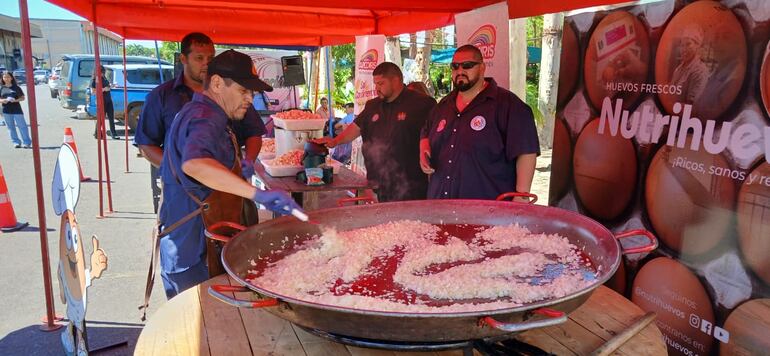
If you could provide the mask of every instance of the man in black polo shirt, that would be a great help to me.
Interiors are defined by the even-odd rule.
[[[361,135],[363,142],[362,148],[368,179],[378,182],[377,198],[379,202],[425,199],[427,186],[427,175],[422,172],[419,161],[419,149],[420,131],[427,119],[430,112],[436,104],[434,99],[406,89],[401,70],[393,63],[383,62],[374,69],[373,78],[378,97],[367,101],[364,109],[348,127],[338,136],[333,139],[326,137],[315,141],[330,147],[350,142]]]
[[[458,48],[451,64],[454,90],[436,106],[421,134],[420,147],[420,165],[425,174],[432,174],[428,190],[428,199],[452,198],[457,199],[495,199],[499,194],[512,191],[530,192],[539,145],[534,119],[531,109],[513,93],[498,86],[492,78],[484,78],[485,66],[480,50],[471,45],[465,45]]]

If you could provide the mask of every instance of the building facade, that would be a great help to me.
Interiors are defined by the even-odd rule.
[[[65,54],[93,54],[93,27],[90,22],[74,20],[42,19],[31,19],[30,22],[38,26],[42,34],[41,38],[33,38],[32,44],[34,56],[42,60],[41,67],[50,68],[57,64]],[[99,47],[101,55],[122,55],[122,37],[100,27],[99,32]]]
[[[24,67],[21,36],[21,26],[18,18],[11,17],[0,14],[0,68],[4,68],[7,70],[12,70],[19,69]],[[30,30],[33,41],[43,36],[40,27],[30,23]]]

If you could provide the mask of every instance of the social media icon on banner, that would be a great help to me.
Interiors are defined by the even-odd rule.
[[[690,326],[697,329],[700,327],[700,317],[694,314],[690,314],[689,321]]]
[[[730,333],[726,330],[718,326],[717,325],[714,329],[714,338],[715,338],[721,342],[726,344],[729,343]]]
[[[701,320],[701,323],[700,330],[705,333],[709,335],[711,335],[712,331],[712,323],[706,320]]]

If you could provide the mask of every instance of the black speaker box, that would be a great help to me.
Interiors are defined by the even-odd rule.
[[[281,57],[281,60],[283,72],[283,86],[303,85],[306,83],[305,79],[303,61],[302,56],[297,55],[295,56],[287,56]]]

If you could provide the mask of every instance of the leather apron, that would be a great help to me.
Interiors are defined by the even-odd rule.
[[[188,196],[198,205],[197,209],[161,230],[159,221],[153,232],[153,247],[145,292],[144,304],[138,308],[143,311],[141,318],[143,322],[146,318],[146,312],[154,283],[155,272],[159,261],[160,239],[170,233],[177,228],[200,214],[205,228],[219,222],[235,222],[247,226],[257,223],[257,213],[256,206],[252,201],[233,194],[214,190],[202,201],[186,190]],[[206,238],[206,257],[209,276],[213,277],[225,273],[220,257],[221,242]],[[240,177],[242,173],[240,148],[232,131],[228,127],[228,134],[231,140],[235,154],[233,165],[230,169],[230,172]],[[179,177],[168,150],[164,150],[164,160],[170,163],[171,171],[177,182],[181,184]],[[228,232],[212,231],[219,234],[228,236]]]

